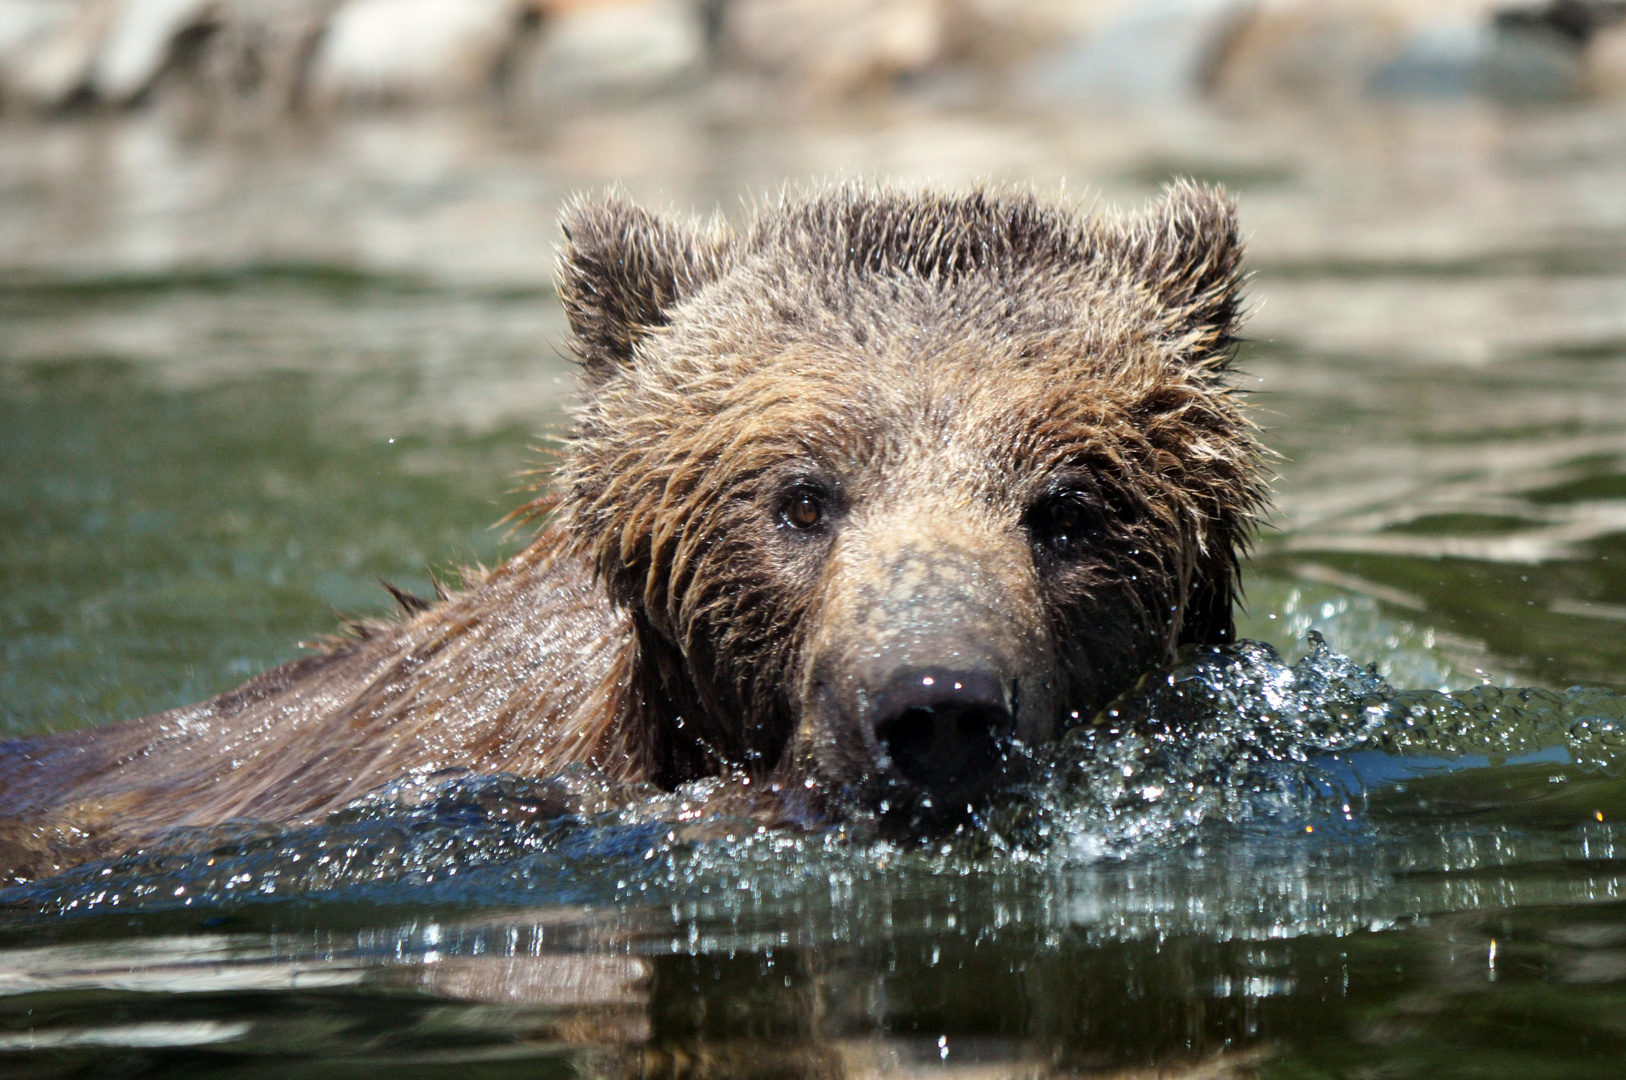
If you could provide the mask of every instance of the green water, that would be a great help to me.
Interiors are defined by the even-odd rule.
[[[18,734],[112,721],[203,698],[300,653],[298,642],[335,632],[339,618],[382,611],[381,578],[428,595],[431,572],[455,582],[457,567],[500,560],[519,541],[495,523],[517,503],[518,475],[560,412],[570,368],[555,354],[557,312],[543,296],[497,299],[428,293],[306,273],[201,284],[19,289],[0,293],[0,334],[12,352],[0,366],[0,569],[0,732]],[[141,338],[156,326],[165,336],[155,349]]]
[[[1615,755],[1619,698],[1577,696],[1546,735],[1513,748],[1411,746],[1419,721],[1388,715],[1399,737],[1328,765],[1326,744],[1291,740],[1265,772],[1210,777],[1187,818],[1065,814],[938,848],[877,845],[857,836],[783,837],[721,823],[706,837],[676,836],[650,806],[516,827],[491,808],[527,804],[524,788],[449,796],[423,810],[372,809],[295,835],[249,830],[107,866],[39,892],[6,894],[0,920],[0,1075],[26,1077],[1034,1076],[1615,1077],[1626,1049],[1626,800]],[[1242,632],[1300,658],[1310,629],[1399,688],[1626,686],[1626,151],[1607,115],[1537,120],[1381,117],[1334,136],[1209,119],[1137,159],[1056,120],[872,118],[771,134],[673,123],[663,114],[612,121],[626,160],[572,159],[565,135],[540,140],[544,191],[624,176],[702,209],[736,191],[839,164],[958,181],[986,169],[1050,180],[1071,165],[1111,194],[1135,200],[1172,170],[1238,178],[1257,255],[1255,330],[1239,361],[1279,461],[1279,510],[1260,537]],[[570,375],[542,256],[504,283],[308,267],[128,275],[111,240],[80,265],[0,283],[0,735],[105,723],[209,696],[300,652],[298,643],[390,606],[379,577],[422,593],[463,564],[498,561],[520,541],[494,524],[520,501],[516,477],[565,417]],[[421,167],[410,199],[376,199],[368,214],[409,213],[424,236],[453,227],[423,208],[469,192]],[[1534,695],[1479,710],[1512,733]],[[476,193],[490,202],[508,185],[533,195],[518,168]],[[1270,681],[1236,683],[1239,716]]]

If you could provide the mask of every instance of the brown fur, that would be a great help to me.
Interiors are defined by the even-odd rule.
[[[674,224],[615,197],[575,203],[566,213],[560,288],[584,374],[585,400],[557,480],[558,513],[525,552],[463,591],[210,701],[116,726],[15,744],[0,762],[0,842],[23,877],[182,827],[242,817],[293,821],[319,815],[392,778],[454,766],[543,776],[582,761],[621,781],[677,782],[720,773],[740,773],[842,813],[851,798],[874,803],[879,764],[864,710],[886,673],[962,652],[997,675],[1020,740],[1048,740],[1185,643],[1228,640],[1239,553],[1264,495],[1253,433],[1223,375],[1239,316],[1240,250],[1233,209],[1219,194],[1181,184],[1142,218],[1085,217],[1022,193],[918,194],[854,187],[780,200],[738,236],[720,224]],[[781,512],[788,494],[810,490],[825,514],[815,530],[788,529]],[[1052,526],[1060,504],[1079,509],[1064,540]]]

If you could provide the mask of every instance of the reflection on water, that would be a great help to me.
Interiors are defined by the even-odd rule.
[[[1626,125],[1606,108],[1510,114],[1475,106],[1339,115],[994,116],[896,104],[775,124],[709,113],[692,103],[551,118],[522,130],[451,115],[361,117],[295,136],[271,154],[169,128],[161,111],[108,123],[6,128],[0,144],[0,497],[0,734],[105,722],[208,696],[298,652],[295,644],[387,604],[379,576],[426,594],[429,576],[513,550],[496,520],[517,502],[515,475],[564,418],[570,375],[548,279],[554,211],[567,190],[621,178],[637,196],[702,209],[831,169],[954,183],[1009,176],[1135,202],[1174,172],[1224,179],[1238,189],[1255,256],[1253,336],[1239,361],[1280,464],[1279,511],[1261,538],[1242,633],[1281,649],[1189,658],[1172,683],[1151,679],[1105,728],[1082,732],[1041,763],[1033,790],[977,832],[924,848],[875,842],[861,828],[810,838],[685,817],[684,796],[605,792],[581,774],[548,781],[441,776],[398,786],[320,826],[281,832],[245,823],[6,894],[0,925],[0,1073],[21,1076],[866,1076],[1610,1076],[1626,1049],[1620,698],[1571,683],[1626,688]]]
[[[383,1064],[416,1075],[551,1076],[551,1072],[654,1076],[1089,1075],[1161,1065],[1160,1075],[1356,1075],[1378,1067],[1407,1076],[1446,1066],[1445,1075],[1608,1075],[1619,1054],[1617,986],[1626,967],[1618,878],[1559,865],[1573,887],[1521,897],[1518,872],[1464,868],[1449,899],[1468,909],[1335,935],[1209,937],[1169,930],[1157,938],[1113,933],[1114,896],[1160,886],[1171,895],[1198,882],[1139,874],[1082,876],[1053,883],[1054,917],[1030,930],[1011,920],[1030,913],[970,884],[895,912],[893,925],[858,937],[794,918],[795,933],[753,933],[632,909],[611,922],[566,909],[520,909],[481,919],[421,910],[416,918],[356,930],[343,913],[315,909],[307,918],[333,924],[315,932],[248,926],[228,932],[146,925],[138,948],[126,939],[39,946],[0,957],[8,1076],[66,1076],[131,1065],[174,1075],[364,1075]],[[1305,874],[1302,887],[1325,887],[1339,876]],[[1374,870],[1362,885],[1377,890],[1386,875]]]

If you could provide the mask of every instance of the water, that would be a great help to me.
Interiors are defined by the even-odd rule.
[[[1048,751],[1025,792],[977,828],[921,844],[879,841],[859,822],[832,834],[798,835],[695,812],[715,783],[668,794],[614,789],[581,772],[553,781],[482,777],[431,778],[392,785],[316,826],[279,830],[243,824],[197,833],[0,895],[0,1047],[25,1075],[73,1075],[135,1061],[157,1073],[237,1076],[278,1069],[328,1076],[380,1066],[468,1074],[800,1075],[944,1068],[982,1076],[1159,1064],[1284,1075],[1359,1075],[1364,1063],[1400,1076],[1435,1067],[1442,1039],[1456,1049],[1448,1075],[1539,1075],[1509,1067],[1510,1041],[1524,1041],[1552,1075],[1606,1074],[1620,1051],[1611,986],[1626,975],[1620,912],[1626,858],[1626,698],[1602,690],[1403,692],[1320,645],[1293,667],[1262,645],[1194,650],[1110,707],[1105,722]],[[1497,1015],[1517,1018],[1516,1040],[1493,1027]]]
[[[1256,255],[1254,335],[1241,360],[1280,466],[1279,508],[1251,570],[1243,635],[1273,645],[1187,656],[1036,763],[1033,787],[973,831],[918,846],[875,840],[864,825],[805,837],[692,814],[696,793],[611,792],[583,773],[548,782],[450,775],[382,792],[320,827],[281,832],[246,823],[0,895],[0,1074],[23,1076],[1017,1075],[1360,1077],[1615,1076],[1626,1044],[1626,783],[1621,777],[1626,638],[1626,125],[1601,109],[1515,115],[1469,108],[1308,117],[986,115],[913,105],[768,125],[664,106],[496,132],[435,117],[355,120],[250,169],[242,150],[137,115],[115,127],[9,128],[0,139],[0,225],[11,275],[0,289],[0,735],[107,722],[207,696],[287,658],[348,615],[385,611],[380,576],[422,593],[461,564],[499,560],[521,541],[491,524],[519,501],[514,477],[563,412],[570,379],[544,251],[560,194],[617,176],[643,198],[705,208],[789,177],[847,170],[963,182],[977,174],[1059,179],[1135,202],[1173,171],[1223,178],[1238,189]]]

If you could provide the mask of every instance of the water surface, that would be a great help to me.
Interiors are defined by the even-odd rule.
[[[1150,679],[1111,722],[1052,751],[1033,790],[971,833],[921,846],[874,841],[863,829],[801,837],[687,814],[685,793],[604,792],[594,780],[452,777],[387,791],[318,827],[283,832],[244,824],[0,895],[0,1071],[19,1076],[1009,1075],[1439,1077],[1615,1076],[1626,1045],[1625,789],[1620,775],[1626,650],[1626,127],[1605,111],[1511,114],[1469,107],[1338,117],[970,115],[915,105],[770,126],[674,109],[630,110],[513,131],[430,118],[358,120],[263,161],[139,116],[123,126],[20,128],[0,138],[0,222],[10,274],[0,291],[0,735],[110,722],[220,692],[334,629],[340,616],[385,611],[381,577],[421,592],[462,565],[499,560],[524,539],[491,525],[521,500],[515,476],[566,419],[570,374],[548,277],[550,220],[564,191],[619,178],[644,197],[733,213],[737,194],[836,169],[962,182],[980,174],[1059,182],[1135,202],[1174,172],[1223,179],[1239,191],[1255,254],[1253,337],[1238,360],[1279,460],[1279,504],[1250,572],[1243,634],[1279,649],[1194,657]]]

